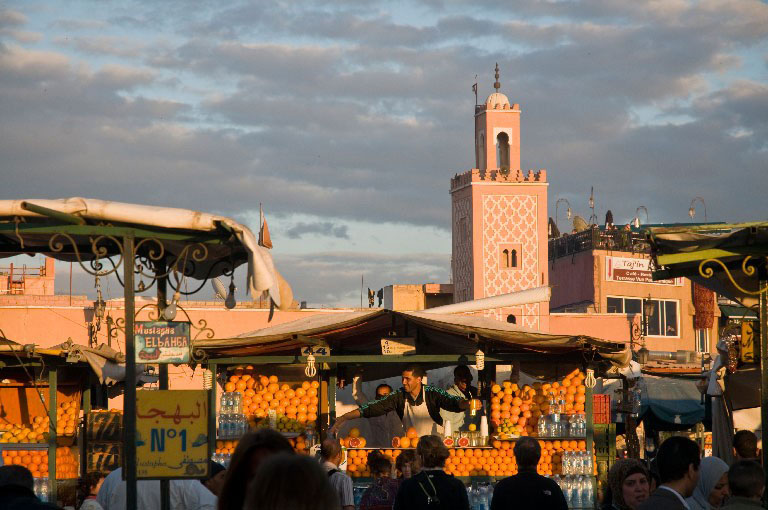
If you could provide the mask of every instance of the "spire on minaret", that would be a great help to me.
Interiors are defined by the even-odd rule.
[[[495,79],[494,88],[495,88],[497,93],[498,93],[501,86],[499,79],[500,75],[499,74],[499,68],[498,63],[496,63],[495,70]]]

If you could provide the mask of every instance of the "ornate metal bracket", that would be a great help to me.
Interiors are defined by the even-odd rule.
[[[768,285],[756,290],[757,291],[745,289],[737,283],[728,267],[720,259],[705,259],[699,265],[699,272],[701,276],[708,279],[713,277],[715,273],[714,269],[706,265],[711,264],[719,265],[734,287],[744,294],[756,296],[768,292]],[[750,262],[753,258],[752,256],[746,256],[743,260],[741,266],[741,270],[744,275],[748,277],[755,277],[757,270],[753,262],[751,265]]]

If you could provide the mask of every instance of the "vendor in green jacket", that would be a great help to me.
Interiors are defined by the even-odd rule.
[[[426,374],[422,367],[415,365],[409,365],[402,372],[402,381],[403,387],[383,398],[360,405],[358,409],[349,412],[339,417],[329,431],[332,435],[336,434],[343,423],[349,420],[360,418],[370,418],[383,415],[391,411],[395,411],[402,421],[405,431],[412,427],[416,430],[419,436],[442,433],[443,418],[440,413],[442,409],[453,412],[460,412],[471,408],[478,409],[482,406],[479,400],[467,399],[452,395],[441,389],[431,386],[422,384],[422,379]]]

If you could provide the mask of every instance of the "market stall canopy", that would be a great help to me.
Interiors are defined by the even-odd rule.
[[[5,367],[21,366],[26,362],[31,362],[42,358],[48,365],[57,364],[70,365],[87,364],[102,384],[112,386],[125,380],[125,355],[104,344],[94,347],[90,347],[74,343],[70,341],[56,346],[41,348],[32,344],[22,345],[0,336],[0,361]],[[156,376],[144,376],[144,366],[138,365],[137,370],[137,379],[139,383],[156,382]]]
[[[660,430],[674,430],[689,427],[704,420],[705,414],[705,408],[701,401],[701,394],[696,385],[696,380],[691,378],[661,377],[645,375],[640,378],[638,383],[641,389],[642,403],[640,414],[640,420],[645,422],[646,426]],[[611,395],[613,401],[617,398],[614,391],[620,388],[621,381],[613,380],[603,385],[601,393]]]
[[[750,307],[757,304],[758,288],[758,272],[764,269],[768,252],[768,222],[751,222],[738,224],[704,225],[664,228],[650,228],[648,236],[652,249],[651,256],[657,269],[654,273],[654,279],[665,279],[675,277],[686,277],[720,294]]]
[[[41,253],[60,260],[82,263],[97,260],[104,262],[105,257],[121,257],[123,248],[118,240],[125,235],[135,235],[137,254],[154,260],[165,255],[180,264],[176,267],[187,276],[202,280],[230,273],[243,262],[248,264],[248,290],[256,296],[266,290],[276,306],[283,308],[291,307],[292,297],[290,288],[275,268],[269,249],[259,245],[256,237],[249,228],[229,218],[193,210],[142,205],[83,198],[54,199],[0,200],[0,258],[25,253]]]
[[[580,335],[554,335],[479,316],[434,314],[425,312],[395,312],[387,310],[324,313],[225,339],[202,339],[194,342],[193,349],[203,351],[210,357],[275,355],[279,354],[298,355],[300,348],[309,345],[325,345],[330,347],[333,355],[381,355],[381,340],[385,338],[415,338],[415,354],[453,354],[474,355],[479,348],[487,355],[528,355],[527,360],[537,361],[543,366],[557,362],[576,364],[593,361],[610,365],[625,366],[629,363],[630,355],[626,344],[606,341]],[[526,361],[527,370],[531,370],[530,361]]]

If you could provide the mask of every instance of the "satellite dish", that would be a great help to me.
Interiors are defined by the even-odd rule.
[[[582,217],[578,215],[574,217],[573,223],[573,227],[576,232],[580,232],[588,229],[590,227],[587,223]]]
[[[226,299],[227,293],[227,289],[223,283],[217,278],[213,278],[211,281],[214,291],[216,297],[223,300]]]

